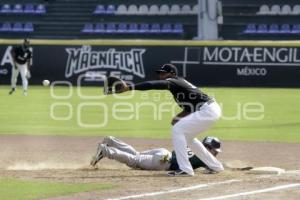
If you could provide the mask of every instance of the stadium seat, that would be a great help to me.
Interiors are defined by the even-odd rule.
[[[127,12],[129,15],[134,15],[138,14],[138,9],[136,5],[132,4],[130,5],[129,6]]]
[[[259,24],[257,28],[256,33],[263,34],[268,33],[268,26],[265,24]]]
[[[180,6],[177,4],[173,4],[170,9],[170,10],[169,14],[172,15],[179,15],[180,13]]]
[[[147,15],[149,11],[148,8],[148,6],[143,4],[144,5],[140,5],[138,10],[138,14],[141,15]]]
[[[94,33],[106,33],[105,25],[102,23],[97,23],[95,26]]]
[[[46,10],[44,5],[42,4],[38,4],[40,5],[37,5],[35,12],[37,14],[42,14],[46,13]]]
[[[256,25],[254,24],[248,24],[246,28],[246,30],[244,30],[244,33],[249,34],[256,33]]]
[[[30,22],[28,22],[24,24],[24,28],[23,31],[26,32],[33,32],[34,30],[33,24]]]
[[[13,32],[22,32],[23,31],[23,27],[22,23],[18,22],[17,22],[13,24],[12,29]]]
[[[117,32],[120,33],[127,33],[128,28],[127,30],[127,24],[123,23],[119,23],[121,24],[118,24],[117,28]]]
[[[300,5],[294,5],[292,12],[293,15],[300,15]]]
[[[281,26],[280,33],[284,34],[288,34],[291,33],[290,25],[288,24],[282,24]]]
[[[115,13],[116,11],[115,5],[108,5],[106,10],[106,14],[109,14],[110,15]]]
[[[12,12],[11,8],[9,4],[4,4],[1,9],[1,13],[11,13]]]
[[[155,24],[151,24],[151,26],[149,32],[152,33],[160,33],[161,32],[160,25],[157,23],[153,23]]]
[[[117,32],[116,25],[115,23],[108,23],[106,27],[106,33],[116,33]]]
[[[169,10],[169,6],[166,4],[164,4],[160,6],[159,14],[162,15],[168,15],[170,11]]]
[[[129,33],[138,33],[139,32],[138,29],[138,25],[135,23],[131,23],[130,25],[129,23],[128,32]]]
[[[105,7],[102,5],[97,5],[93,13],[96,14],[106,14]]]
[[[268,32],[272,34],[278,34],[279,32],[279,25],[277,24],[271,24],[269,28],[269,31]]]
[[[272,15],[280,15],[281,11],[281,9],[279,5],[273,5],[270,10],[269,14]]]
[[[294,34],[300,34],[300,24],[297,24],[293,25],[291,33]]]
[[[171,32],[178,34],[182,34],[184,32],[183,29],[183,25],[180,23],[176,23],[174,26],[173,31]]]
[[[6,22],[2,24],[0,31],[3,32],[8,32],[12,30],[11,23],[7,22]]]
[[[84,26],[84,27],[81,32],[84,33],[93,33],[94,31],[93,24],[89,23],[86,23]]]
[[[172,33],[173,31],[172,29],[172,25],[170,23],[166,23],[162,25],[161,32],[164,33]]]
[[[191,6],[186,4],[184,5],[183,5],[181,9],[181,13],[185,15],[192,14]]]
[[[34,14],[35,12],[34,5],[32,4],[26,4],[24,7],[24,11],[22,12],[27,13],[29,13]]]
[[[127,9],[126,5],[122,4],[120,5],[119,5],[115,14],[123,15],[127,14]]]
[[[159,15],[160,14],[158,5],[154,5],[156,4],[152,5],[151,5],[149,9],[149,15]]]
[[[145,23],[142,23],[140,26],[139,33],[149,33],[149,24]]]
[[[292,12],[291,6],[289,5],[283,5],[281,9],[280,15],[290,15]]]
[[[199,5],[197,4],[193,6],[192,13],[194,14],[198,14],[200,12]]]
[[[21,4],[15,4],[13,9],[12,12],[15,13],[23,13],[23,8]]]
[[[268,15],[270,12],[269,6],[264,4],[265,5],[261,5],[259,11],[256,13],[259,15]]]

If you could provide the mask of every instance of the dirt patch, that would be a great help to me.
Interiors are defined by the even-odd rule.
[[[142,199],[198,199],[230,194],[239,192],[243,192],[293,183],[300,183],[300,176],[297,174],[287,174],[279,176],[274,176],[262,177],[255,175],[247,174],[246,172],[228,171],[219,174],[211,175],[203,174],[201,170],[197,170],[195,177],[181,178],[171,178],[166,176],[166,172],[133,170],[124,165],[111,160],[106,159],[100,160],[99,170],[87,170],[86,168],[92,156],[95,152],[97,145],[102,139],[101,137],[75,137],[53,136],[0,136],[0,177],[14,177],[26,179],[43,180],[59,182],[102,183],[114,184],[116,188],[105,191],[96,191],[85,193],[76,194],[69,196],[53,198],[52,199],[76,200],[89,199],[103,199],[114,198],[150,192],[165,191],[173,189],[193,186],[201,184],[217,183],[232,180],[237,180],[240,182],[232,183],[228,183],[200,188],[196,190],[163,194],[156,196],[143,197]],[[233,162],[257,167],[262,166],[271,166],[283,168],[289,170],[300,169],[300,165],[298,152],[300,152],[300,144],[258,142],[236,142],[226,141],[222,143],[223,145],[223,153],[218,157],[224,162]],[[171,150],[172,148],[171,140],[121,138],[125,141],[134,146],[138,150],[143,150],[160,147],[165,147]],[[279,197],[285,197],[285,199],[297,199],[299,196],[299,190],[291,189],[276,191],[272,193],[264,193],[251,196],[251,199],[283,199]]]

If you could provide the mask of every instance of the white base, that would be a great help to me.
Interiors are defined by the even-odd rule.
[[[277,175],[281,174],[285,172],[285,170],[280,168],[274,167],[256,167],[258,168],[254,168],[249,171],[249,173],[254,174],[277,174]]]

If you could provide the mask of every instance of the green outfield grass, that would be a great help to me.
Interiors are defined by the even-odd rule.
[[[172,105],[165,105],[165,109],[169,108],[174,104],[174,101],[168,92],[160,91],[136,92],[133,98],[125,100],[117,99],[111,96],[100,99],[86,99],[79,97],[77,89],[74,87],[70,98],[62,99],[55,99],[50,96],[50,88],[31,86],[27,97],[23,96],[20,88],[13,96],[8,96],[9,87],[0,87],[0,134],[27,134],[46,135],[99,136],[110,135],[126,137],[165,138],[170,138],[171,127],[170,122],[173,115],[167,111],[161,113],[161,118],[154,116],[153,105],[159,106],[162,103],[172,103]],[[300,101],[300,89],[290,89],[226,88],[203,88],[203,90],[209,94],[214,96],[223,107],[223,111],[224,117],[217,123],[215,127],[208,131],[205,135],[214,135],[226,140],[280,141],[287,142],[300,142],[300,106],[298,105]],[[97,95],[102,95],[102,88],[92,87],[83,87],[80,92],[86,96]],[[127,117],[129,120],[122,120],[114,119],[112,111],[116,103],[126,103],[132,106],[120,105],[114,110],[123,111],[126,113],[116,113],[118,117]],[[59,87],[54,89],[55,95],[68,95],[68,90],[64,87]],[[56,105],[53,113],[56,117],[65,118],[64,120],[56,120],[51,117],[50,107]],[[250,109],[261,109],[263,108],[262,112],[252,114]],[[93,127],[89,125],[101,124],[106,121],[107,125],[100,127]],[[249,120],[248,117],[255,118],[260,116],[263,118],[259,120]],[[131,92],[120,95],[124,98],[131,94]],[[253,104],[262,105],[262,108],[253,105]],[[245,108],[249,111],[245,115]],[[107,112],[104,109],[106,106]]]
[[[69,194],[82,192],[95,190],[108,189],[113,187],[109,185],[99,184],[77,184],[61,183],[41,182],[25,180],[13,179],[0,179],[0,200],[27,200],[40,199],[50,197],[60,196]]]

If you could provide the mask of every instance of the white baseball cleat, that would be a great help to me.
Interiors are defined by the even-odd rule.
[[[90,165],[93,166],[94,166],[103,158],[102,147],[103,144],[99,144],[97,150],[96,154],[95,155],[90,162]]]

